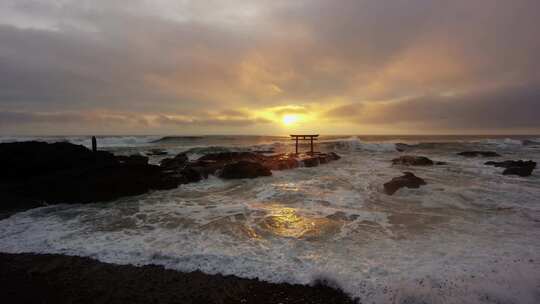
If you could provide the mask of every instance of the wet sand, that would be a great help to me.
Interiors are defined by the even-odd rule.
[[[2,303],[328,303],[355,303],[341,291],[320,283],[313,286],[268,283],[257,280],[239,278],[235,276],[209,275],[199,272],[184,273],[153,265],[140,267],[129,265],[120,265],[104,263],[88,258],[61,255],[41,254],[8,254],[0,253],[0,285],[2,289]]]

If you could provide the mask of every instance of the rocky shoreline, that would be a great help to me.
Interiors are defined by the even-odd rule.
[[[164,269],[163,267],[153,265],[145,266],[119,265],[100,262],[89,258],[47,254],[10,254],[0,253],[0,283],[3,303],[82,303],[198,303],[218,304],[235,303],[284,303],[309,303],[318,304],[357,303],[340,290],[328,286],[328,282],[318,281],[311,286],[295,285],[285,283],[275,284],[264,282],[254,279],[245,279],[234,276],[210,275],[198,271],[187,273]]]
[[[140,195],[152,190],[164,190],[176,188],[180,185],[200,181],[212,174],[225,179],[253,178],[273,175],[271,171],[292,169],[303,166],[312,167],[339,159],[336,153],[292,154],[282,154],[266,155],[254,152],[227,152],[208,154],[194,161],[189,161],[187,156],[181,153],[173,157],[162,160],[159,166],[148,163],[148,157],[140,155],[120,156],[104,151],[92,151],[83,146],[65,142],[51,143],[30,141],[0,144],[0,157],[4,162],[3,172],[0,176],[0,191],[3,201],[0,205],[0,219],[17,212],[46,205],[63,203],[69,204],[111,201],[125,196]]]

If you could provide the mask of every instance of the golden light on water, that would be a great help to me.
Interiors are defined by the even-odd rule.
[[[331,235],[337,233],[341,227],[341,223],[325,218],[317,218],[300,215],[295,208],[285,207],[276,205],[269,210],[270,215],[265,218],[261,224],[264,229],[276,235],[284,237],[301,238],[318,238],[327,235]]]

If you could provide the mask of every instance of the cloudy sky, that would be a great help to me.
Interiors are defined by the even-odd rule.
[[[295,131],[309,131],[326,134],[540,133],[540,0],[275,0],[269,1],[241,0],[0,0],[0,134],[283,134]]]

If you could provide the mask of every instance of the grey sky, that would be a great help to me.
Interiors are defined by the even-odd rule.
[[[450,1],[436,0],[246,1],[185,1],[162,0],[157,1],[3,0],[0,4],[0,132],[7,134],[104,132],[109,133],[278,133],[286,131],[280,123],[280,117],[288,113],[306,115],[305,127],[318,128],[319,133],[415,133],[430,130],[437,133],[540,133],[540,46],[540,0],[505,1],[501,0]]]

